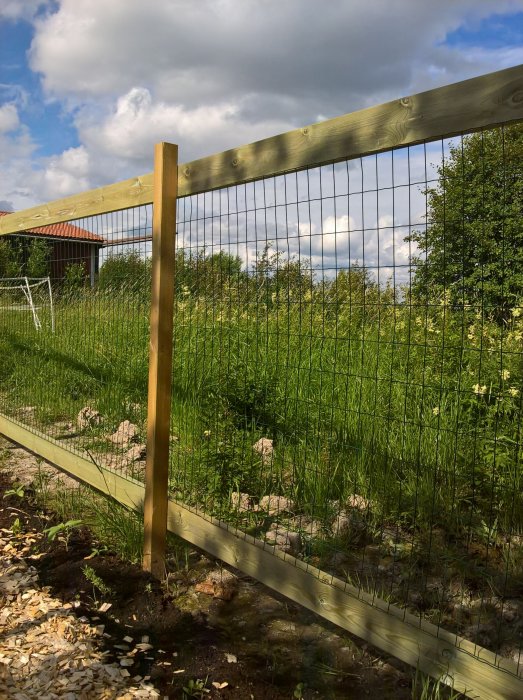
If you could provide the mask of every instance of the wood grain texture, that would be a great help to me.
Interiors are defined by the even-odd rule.
[[[484,700],[518,700],[523,697],[523,680],[517,677],[517,667],[507,659],[501,659],[491,652],[422,620],[418,617],[363,592],[328,574],[243,533],[236,534],[228,525],[212,519],[207,519],[170,500],[169,506],[168,529],[192,544],[238,569],[335,624],[437,679],[441,679],[469,697]]]
[[[153,199],[153,173],[141,176],[82,193],[13,213],[8,216],[0,217],[0,236],[13,233],[18,233],[36,226],[43,226],[101,214],[151,203]]]
[[[397,147],[417,144],[515,121],[523,120],[523,65],[511,68],[396,100],[305,127],[180,165],[179,169],[178,196],[185,196],[252,181],[293,171],[385,151]],[[0,235],[20,231],[35,225],[50,224],[149,203],[153,200],[153,174],[143,176],[30,209],[0,218]]]
[[[301,169],[384,151],[397,147],[410,145],[523,119],[523,65],[432,90],[315,124],[180,166],[179,196],[188,195]]]
[[[243,533],[237,532],[226,524],[200,515],[169,499],[167,529],[188,542],[227,563],[337,625],[435,678],[444,680],[469,697],[481,700],[519,700],[523,695],[523,680],[517,676],[517,666],[489,651],[420,619],[413,615],[357,589],[334,577]],[[0,434],[47,460],[69,475],[91,486],[127,507],[141,511],[145,490],[142,484],[95,465],[84,457],[73,453],[45,435],[28,428],[0,414]]]
[[[145,570],[160,578],[164,578],[167,525],[167,513],[171,393],[173,330],[174,280],[178,148],[173,144],[161,143],[155,146],[152,263],[152,293],[151,297],[147,435],[146,479],[144,511],[144,541],[143,564]]]
[[[60,443],[39,432],[18,423],[0,413],[0,434],[46,460],[71,476],[107,495],[130,509],[140,511],[143,505],[144,495],[144,485],[132,479],[128,479],[110,470],[96,464],[92,461],[63,447]]]

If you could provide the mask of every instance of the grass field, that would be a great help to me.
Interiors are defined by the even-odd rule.
[[[317,514],[331,501],[345,502],[352,493],[373,501],[375,514],[410,524],[440,524],[452,531],[496,527],[506,531],[523,528],[523,510],[520,503],[522,354],[523,321],[517,308],[504,328],[472,312],[454,311],[446,306],[420,309],[402,303],[334,307],[316,292],[307,301],[249,305],[223,301],[211,303],[195,298],[176,302],[173,372],[173,441],[172,489],[193,502],[227,503],[233,489],[258,497],[274,492],[283,493]],[[7,412],[34,405],[40,426],[74,419],[82,406],[94,405],[112,429],[127,418],[143,426],[146,415],[148,332],[147,306],[128,296],[93,295],[57,305],[57,333],[35,332],[28,315],[14,314],[1,318],[0,371],[2,404]],[[269,466],[251,447],[261,436],[274,440],[274,454]]]
[[[334,301],[318,285],[298,299],[277,296],[246,303],[230,292],[212,300],[182,292],[176,300],[172,404],[170,486],[172,495],[190,505],[216,515],[260,537],[270,522],[260,512],[240,512],[231,505],[232,494],[248,494],[254,504],[271,493],[291,499],[293,518],[283,512],[275,516],[281,527],[318,524],[301,555],[324,567],[335,569],[333,553],[356,553],[360,574],[348,563],[341,570],[353,583],[378,590],[380,595],[409,605],[409,591],[427,584],[427,575],[445,567],[447,580],[475,578],[475,588],[504,596],[523,571],[523,533],[521,411],[523,317],[517,307],[503,326],[472,310],[451,309],[447,304],[421,308],[386,297],[359,298],[359,303]],[[57,302],[55,334],[35,330],[28,313],[0,316],[0,409],[55,436],[87,405],[103,415],[103,423],[83,432],[77,444],[102,460],[115,447],[106,440],[122,420],[132,420],[145,438],[148,353],[148,302],[140,294],[88,292]],[[374,545],[376,577],[384,560],[401,561],[402,571],[393,587],[368,581],[367,563]],[[349,531],[337,536],[331,523],[356,500],[358,506]],[[268,458],[252,448],[260,438],[272,439],[274,451]],[[441,621],[441,604],[431,600],[432,614]],[[469,564],[472,544],[481,566]]]

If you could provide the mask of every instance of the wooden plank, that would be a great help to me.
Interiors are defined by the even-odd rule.
[[[73,220],[151,203],[153,198],[153,173],[145,175],[88,191],[75,195],[0,217],[0,236],[13,233],[18,233],[37,226],[43,226]]]
[[[185,196],[252,181],[293,171],[385,151],[398,147],[418,144],[435,139],[448,137],[523,119],[523,66],[520,65],[352,113],[179,165],[178,196]],[[31,226],[54,223],[153,202],[153,174],[144,176],[0,218],[0,235],[20,231]]]
[[[514,664],[464,639],[443,630],[411,614],[361,591],[350,585],[241,532],[236,532],[229,526],[214,519],[208,519],[169,499],[168,508],[168,529],[188,542],[236,568],[319,615],[426,673],[453,685],[455,689],[479,700],[519,700],[523,695],[523,683]],[[71,452],[55,441],[0,414],[0,434],[42,457],[65,472],[130,508],[141,511],[144,496],[144,485],[95,465],[84,457]]]
[[[397,147],[410,145],[523,119],[523,66],[515,67],[428,91],[315,124],[180,166],[179,196],[188,195],[301,169],[385,151]]]
[[[170,500],[169,504],[168,529],[185,540],[260,581],[269,587],[390,654],[434,677],[443,681],[469,697],[484,700],[518,700],[523,697],[523,680],[517,677],[517,668],[515,664],[455,635],[449,633],[407,612],[363,592],[348,584],[243,533],[238,536],[227,525],[212,519],[207,519]]]
[[[144,569],[161,579],[165,574],[165,553],[166,547],[171,391],[173,327],[175,241],[177,186],[177,165],[178,147],[172,144],[160,143],[155,146],[152,263],[152,291],[150,321],[150,337],[147,432],[147,451],[144,514],[144,544],[143,563]]]
[[[66,448],[58,442],[41,433],[20,424],[0,413],[0,433],[9,439],[46,460],[74,478],[79,480],[133,510],[142,511],[144,497],[144,486],[140,482],[123,477]]]

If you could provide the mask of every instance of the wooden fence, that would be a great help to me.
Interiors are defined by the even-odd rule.
[[[27,229],[153,203],[153,265],[148,408],[147,465],[145,485],[122,476],[62,447],[57,441],[4,415],[0,415],[0,433],[130,509],[145,511],[144,567],[159,576],[163,575],[166,529],[390,654],[453,686],[457,690],[473,698],[516,700],[523,696],[523,681],[515,663],[448,632],[281,551],[167,497],[171,381],[174,271],[174,237],[177,198],[313,167],[523,120],[523,67],[519,66],[375,107],[177,166],[177,147],[162,143],[156,147],[154,173],[9,215],[0,219],[0,235],[19,233]]]

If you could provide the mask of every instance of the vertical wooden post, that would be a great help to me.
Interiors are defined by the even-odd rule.
[[[147,451],[144,511],[144,539],[143,568],[159,578],[163,578],[165,574],[165,553],[166,547],[171,393],[175,242],[178,149],[176,145],[161,143],[155,146],[153,212],[152,289],[150,327],[149,379],[148,390]]]

